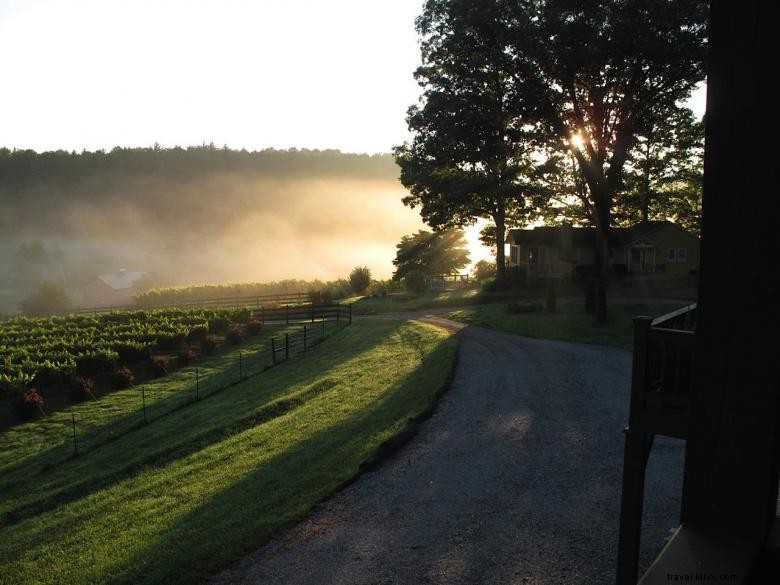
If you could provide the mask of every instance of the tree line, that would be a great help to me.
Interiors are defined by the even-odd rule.
[[[414,138],[393,150],[401,171],[401,181],[410,191],[403,203],[419,209],[425,222],[436,230],[463,226],[485,217],[494,223],[485,237],[496,245],[497,281],[505,280],[504,242],[507,228],[540,219],[594,226],[598,233],[593,287],[602,292],[609,271],[608,242],[611,227],[654,218],[673,218],[689,228],[698,226],[701,187],[702,125],[682,104],[705,75],[707,2],[696,0],[502,0],[486,3],[475,0],[427,0],[416,24],[420,40],[422,63],[414,74],[423,92],[419,103],[409,108],[407,121]],[[606,319],[606,302],[597,307],[598,319]]]

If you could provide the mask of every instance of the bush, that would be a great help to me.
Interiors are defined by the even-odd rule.
[[[497,292],[499,288],[496,281],[495,277],[492,277],[484,279],[480,282],[480,290],[483,292]]]
[[[230,323],[228,319],[220,317],[216,317],[208,320],[208,332],[211,334],[218,334],[227,332],[230,326]]]
[[[21,308],[23,313],[28,316],[45,316],[60,313],[64,313],[69,308],[71,304],[66,294],[63,286],[54,282],[47,282],[41,284],[36,292],[26,298],[21,304]]]
[[[112,379],[115,388],[119,389],[123,389],[128,388],[132,386],[134,382],[134,375],[131,369],[127,367],[120,367],[114,374]]]
[[[149,358],[149,348],[147,344],[135,342],[125,342],[114,346],[113,346],[117,353],[120,361],[124,363],[133,362],[140,362]]]
[[[109,372],[114,370],[117,366],[116,359],[119,355],[114,352],[106,352],[101,351],[83,355],[76,358],[76,369],[79,375],[85,377],[93,377],[101,372]]]
[[[184,335],[178,334],[160,334],[157,338],[156,346],[161,350],[176,350],[180,348],[184,342],[186,338]]]
[[[63,374],[60,368],[52,365],[42,365],[37,370],[31,382],[35,386],[39,388],[42,387],[57,384],[63,381]]]
[[[189,345],[180,350],[177,356],[177,362],[179,367],[184,367],[188,366],[194,362],[196,358],[196,354]]]
[[[255,336],[260,334],[262,330],[263,326],[262,321],[252,319],[247,324],[246,331],[248,336]]]
[[[368,288],[371,283],[371,272],[368,267],[362,266],[364,267],[355,267],[352,271],[349,276],[350,287],[355,294],[362,294]]]
[[[153,376],[160,377],[168,374],[170,367],[170,359],[168,356],[158,355],[150,358],[149,366],[150,372]]]
[[[225,336],[225,340],[232,345],[236,345],[240,343],[243,339],[240,329],[237,327],[231,327],[227,332]]]
[[[200,325],[192,328],[187,335],[187,339],[191,341],[201,341],[208,335],[209,331],[207,326]]]
[[[86,378],[78,376],[71,381],[69,388],[69,398],[71,403],[78,403],[83,402],[90,398],[94,400],[95,398],[93,391],[95,382],[92,378]]]
[[[40,393],[34,388],[27,389],[14,400],[12,404],[13,409],[17,417],[21,420],[31,420],[40,414],[46,416],[43,409],[44,401]]]
[[[403,279],[404,287],[408,292],[417,293],[422,293],[426,291],[428,287],[428,283],[424,273],[418,270],[414,270],[407,272]]]
[[[473,270],[473,274],[476,280],[481,281],[486,279],[495,277],[497,271],[495,262],[491,262],[487,260],[481,260],[475,264]]]
[[[217,338],[213,335],[206,335],[200,342],[201,349],[201,353],[205,355],[209,355],[215,351],[218,346],[218,342]]]

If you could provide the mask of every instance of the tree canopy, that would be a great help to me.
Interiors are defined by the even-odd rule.
[[[479,218],[488,218],[494,223],[497,236],[496,252],[499,278],[504,276],[504,243],[507,220],[521,216],[525,207],[525,199],[533,189],[534,166],[530,156],[532,136],[524,126],[522,113],[519,109],[518,84],[522,78],[511,55],[506,53],[510,29],[506,20],[510,15],[503,3],[428,1],[417,23],[417,29],[422,38],[422,64],[414,74],[422,89],[422,104],[410,107],[407,122],[414,135],[412,141],[395,149],[396,160],[401,168],[401,181],[411,192],[403,201],[413,208],[419,206],[423,220],[435,229],[467,225]]]
[[[601,279],[608,268],[607,243],[618,191],[622,188],[628,162],[637,160],[643,137],[650,137],[671,118],[685,116],[680,105],[705,76],[707,2],[700,0],[539,0],[483,2],[476,0],[428,0],[418,21],[423,63],[415,74],[423,89],[421,105],[410,107],[408,121],[414,136],[412,142],[396,149],[396,157],[402,169],[401,180],[411,193],[404,202],[421,207],[423,219],[433,227],[467,224],[476,217],[490,217],[495,223],[499,275],[503,267],[504,222],[511,213],[556,217],[555,205],[529,205],[527,200],[538,183],[538,169],[530,170],[531,152],[544,152],[548,183],[542,194],[561,196],[561,200],[574,201],[578,217],[597,226],[599,237],[596,256],[596,273]],[[605,305],[599,317],[607,316]]]
[[[408,273],[412,271],[419,271],[428,276],[455,273],[469,264],[469,256],[463,231],[458,229],[451,229],[438,232],[432,232],[421,230],[415,234],[403,236],[400,243],[396,245],[397,252],[393,263],[396,269],[393,275],[393,280],[400,280]]]

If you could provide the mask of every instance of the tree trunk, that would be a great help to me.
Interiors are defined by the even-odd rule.
[[[607,277],[610,271],[609,256],[609,245],[611,210],[611,198],[608,193],[604,192],[604,186],[595,196],[596,203],[594,211],[596,222],[596,240],[594,266],[595,309],[597,321],[604,322],[607,317],[606,288]]]
[[[499,285],[503,285],[506,281],[505,245],[505,213],[499,212],[492,215],[496,228],[496,281]]]

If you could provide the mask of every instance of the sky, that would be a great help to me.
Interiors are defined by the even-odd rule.
[[[0,145],[38,150],[109,150],[115,146],[183,146],[210,143],[251,150],[266,148],[334,148],[349,152],[386,152],[409,137],[405,122],[406,109],[418,100],[419,88],[411,75],[420,62],[414,22],[424,0],[0,0],[0,53],[3,59],[3,90],[0,94]],[[704,92],[697,93],[693,109],[702,113]]]
[[[423,0],[217,0],[0,0],[0,52],[3,56],[3,90],[0,94],[0,145],[39,150],[109,150],[115,146],[186,145],[208,143],[252,150],[267,148],[334,148],[349,152],[387,152],[408,137],[404,119],[407,108],[417,100],[419,90],[411,74],[420,62],[414,22]]]

